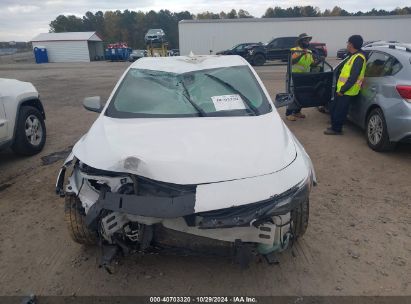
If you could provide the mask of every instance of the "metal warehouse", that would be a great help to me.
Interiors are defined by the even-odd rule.
[[[390,16],[332,17],[286,18],[264,18],[197,20],[184,20],[179,22],[179,42],[181,55],[187,55],[192,51],[196,54],[207,54],[230,48],[236,44],[246,42],[267,42],[274,37],[289,36],[297,36],[301,33],[305,32],[313,36],[313,42],[326,42],[329,56],[335,56],[338,49],[346,46],[347,38],[353,34],[361,34],[365,40],[380,40],[406,42],[411,42],[411,35],[409,29],[411,29],[411,15]]]
[[[37,47],[40,48],[46,48],[49,60],[49,62],[88,62],[104,58],[104,51],[102,39],[98,35],[96,32],[66,32],[62,33],[42,33],[33,38],[32,41],[33,49]]]

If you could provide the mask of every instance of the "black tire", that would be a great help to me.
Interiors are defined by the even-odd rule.
[[[45,144],[46,140],[46,128],[44,120],[42,114],[35,108],[31,106],[22,106],[19,111],[17,120],[16,125],[15,137],[11,148],[14,152],[18,154],[27,156],[36,154],[40,152],[43,148]],[[32,136],[33,136],[30,140],[26,134],[26,129],[31,127]],[[28,123],[28,119],[32,124],[32,128]],[[33,122],[35,121],[35,127]]]
[[[302,236],[303,236],[306,231],[308,226],[309,216],[309,201],[307,198],[307,200],[298,206],[298,207],[291,211],[292,229],[295,239],[297,239]]]
[[[74,241],[80,244],[87,245],[96,245],[98,240],[97,233],[91,230],[86,226],[84,210],[79,199],[77,197],[70,195],[66,195],[65,200],[65,210],[64,208],[65,216],[65,221],[71,237]]]
[[[374,108],[369,114],[367,118],[366,125],[366,135],[368,146],[375,151],[380,152],[390,151],[394,149],[396,144],[390,141],[389,137],[386,123],[384,115],[380,108]]]
[[[256,54],[253,59],[253,64],[256,66],[260,66],[264,65],[264,64],[266,60],[265,56],[261,54]]]

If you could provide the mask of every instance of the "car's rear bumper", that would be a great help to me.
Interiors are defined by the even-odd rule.
[[[387,125],[390,141],[395,142],[409,141],[409,139],[411,136],[411,103],[404,100],[399,101],[394,104],[391,102],[390,106],[385,108],[384,111],[385,118]]]

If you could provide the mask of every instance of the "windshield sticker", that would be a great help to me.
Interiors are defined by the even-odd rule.
[[[235,110],[241,110],[246,109],[245,105],[240,95],[236,94],[232,95],[230,95],[212,96],[211,98],[215,107],[216,111]]]

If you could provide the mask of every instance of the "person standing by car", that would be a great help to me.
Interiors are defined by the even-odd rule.
[[[339,76],[337,83],[336,96],[334,101],[331,105],[330,111],[331,117],[331,127],[324,131],[324,135],[342,135],[342,129],[346,119],[351,101],[355,100],[360,91],[364,78],[366,66],[366,59],[365,55],[362,51],[361,48],[363,44],[363,38],[359,35],[354,35],[348,38],[347,49],[350,54],[349,58],[344,65]]]
[[[311,69],[311,66],[316,65],[316,62],[313,56],[312,51],[308,49],[312,38],[312,36],[309,36],[305,33],[300,34],[297,40],[297,47],[291,48],[292,73],[309,73]],[[295,121],[299,118],[305,118],[305,115],[301,113],[301,107],[298,107],[296,103],[292,103],[287,107],[286,114],[286,119],[290,121]]]

